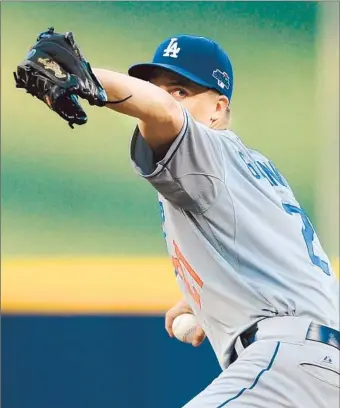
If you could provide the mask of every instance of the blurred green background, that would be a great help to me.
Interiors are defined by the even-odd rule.
[[[235,86],[232,104],[233,116],[232,129],[250,146],[269,156],[290,182],[298,198],[313,220],[317,222],[315,201],[318,152],[317,53],[317,19],[321,4],[313,2],[61,2],[6,2],[1,5],[1,121],[2,145],[2,258],[78,255],[165,255],[155,193],[150,186],[135,175],[129,160],[129,142],[134,126],[134,120],[103,109],[86,106],[89,118],[88,124],[73,130],[42,103],[14,87],[13,72],[40,31],[52,26],[58,31],[73,31],[77,42],[92,66],[109,68],[123,72],[135,62],[150,60],[158,43],[167,37],[179,33],[197,34],[213,38],[227,50],[233,62],[235,74]]]

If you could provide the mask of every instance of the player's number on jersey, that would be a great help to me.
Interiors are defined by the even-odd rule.
[[[303,223],[302,234],[305,241],[308,253],[312,263],[316,266],[320,268],[325,274],[330,275],[329,267],[328,263],[324,261],[314,253],[313,243],[315,231],[305,212],[302,208],[289,204],[282,204],[286,212],[291,215],[296,214],[300,215]]]

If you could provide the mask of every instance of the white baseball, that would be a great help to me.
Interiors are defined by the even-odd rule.
[[[192,343],[194,336],[198,323],[195,316],[190,313],[185,313],[176,317],[173,322],[172,326],[172,330],[175,337],[179,340],[186,343]]]

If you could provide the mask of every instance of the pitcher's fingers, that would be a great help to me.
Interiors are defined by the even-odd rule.
[[[194,338],[192,342],[192,345],[195,347],[199,346],[204,340],[206,336],[204,331],[203,330],[199,325],[196,330]]]
[[[165,316],[165,328],[168,333],[170,337],[174,337],[173,331],[172,329],[172,325],[175,318],[175,314],[170,312],[167,312]]]

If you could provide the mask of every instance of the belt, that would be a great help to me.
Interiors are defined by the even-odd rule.
[[[340,332],[332,328],[318,324],[314,322],[311,322],[308,328],[305,338],[306,340],[318,342],[326,344],[334,347],[340,350]],[[256,322],[256,324],[252,326],[239,336],[241,342],[244,349],[248,347],[252,344],[257,341],[256,334],[258,330],[258,326]],[[238,357],[238,353],[234,347],[231,358],[231,363],[235,361]]]
[[[308,340],[319,342],[332,346],[340,350],[340,332],[336,330],[329,327],[317,324],[312,322],[309,327],[306,337],[307,341]]]

